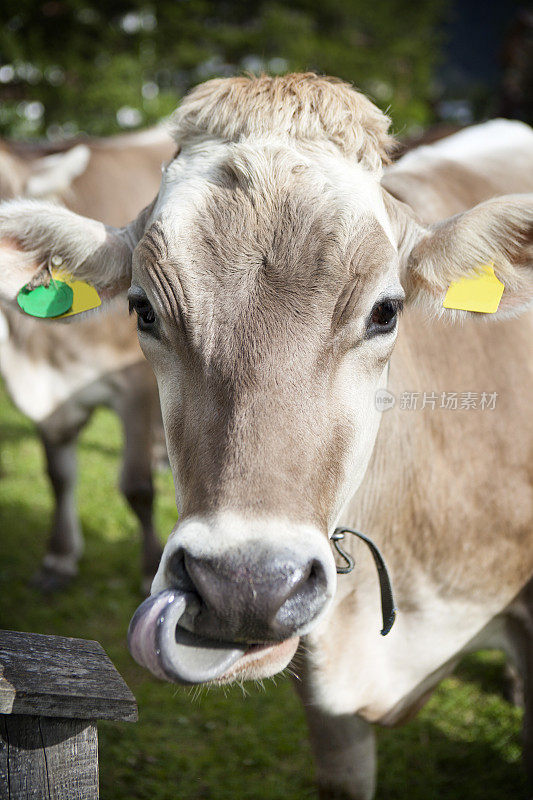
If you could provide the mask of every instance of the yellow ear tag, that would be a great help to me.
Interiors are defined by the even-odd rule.
[[[101,305],[101,300],[95,288],[91,286],[86,282],[77,280],[67,272],[60,270],[52,269],[52,278],[61,280],[70,286],[73,292],[73,300],[72,305],[68,311],[53,318],[60,319],[74,315],[96,308]]]
[[[495,276],[493,265],[482,265],[472,277],[465,277],[450,284],[443,302],[443,308],[488,313],[495,313],[498,309],[504,289],[504,284]]]

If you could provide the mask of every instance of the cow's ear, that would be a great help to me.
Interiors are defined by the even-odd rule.
[[[66,195],[74,180],[85,172],[91,157],[91,151],[87,145],[79,144],[63,152],[57,153],[39,158],[31,163],[31,169],[24,188],[24,195],[34,198],[49,199]]]
[[[130,285],[132,253],[142,235],[152,206],[144,210],[137,219],[124,228],[113,228],[91,219],[76,214],[58,205],[30,200],[15,200],[0,204],[0,299],[13,301],[22,287],[31,281],[40,283],[40,275],[44,275],[51,261],[62,262],[61,268],[76,278],[92,284],[104,298],[113,296]]]
[[[408,301],[453,321],[470,314],[498,318],[517,315],[533,302],[533,193],[496,197],[428,228],[423,227],[404,215],[399,248],[402,265],[402,280]],[[498,303],[501,287],[493,278],[503,283],[503,293]],[[452,308],[444,308],[445,298]],[[454,304],[458,306],[464,310],[453,310]],[[453,283],[453,292],[447,291]]]

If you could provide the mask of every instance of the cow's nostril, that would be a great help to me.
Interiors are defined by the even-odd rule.
[[[169,587],[186,592],[196,592],[196,588],[187,570],[184,551],[180,548],[173,553],[168,560],[166,568],[167,579]]]
[[[289,595],[280,605],[272,622],[272,627],[280,633],[293,631],[306,625],[313,621],[323,608],[327,594],[327,576],[323,565],[317,560],[313,560],[309,565],[298,582]]]

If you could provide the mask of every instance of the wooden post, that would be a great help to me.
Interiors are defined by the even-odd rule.
[[[98,764],[97,719],[107,719],[129,721],[137,721],[137,707],[134,697],[99,643],[86,640],[0,630],[0,800],[98,800]]]

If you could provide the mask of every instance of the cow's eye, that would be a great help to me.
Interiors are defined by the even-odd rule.
[[[131,315],[133,310],[137,313],[138,328],[141,331],[153,331],[156,321],[156,315],[144,291],[138,287],[131,287],[128,293],[129,310]]]
[[[398,314],[402,306],[401,300],[391,299],[378,302],[374,306],[367,324],[366,338],[370,338],[376,335],[387,333],[393,331],[396,325]]]

